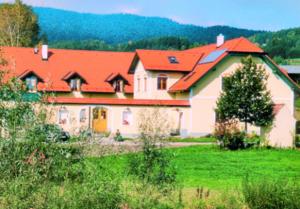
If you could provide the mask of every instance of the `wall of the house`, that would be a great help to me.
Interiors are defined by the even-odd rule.
[[[289,110],[288,106],[283,106],[281,110],[279,111],[275,117],[272,128],[268,129],[263,129],[262,132],[263,135],[266,140],[266,144],[277,147],[285,147],[283,148],[289,147],[293,147],[294,143],[294,139],[295,133],[293,129],[289,128],[290,127],[294,127],[296,122],[295,118],[292,115]]]
[[[241,64],[241,57],[231,57],[219,65],[218,65],[216,69],[195,85],[192,89],[190,93],[191,108],[191,112],[189,134],[192,135],[204,135],[212,133],[214,129],[215,123],[215,112],[216,104],[217,100],[220,95],[222,88],[222,77],[227,75],[237,69]],[[292,89],[277,75],[272,72],[272,69],[259,58],[254,58],[256,62],[263,66],[266,70],[269,77],[267,83],[267,88],[271,91],[272,98],[275,104],[284,104],[288,108],[289,112],[285,112],[286,116],[284,117],[293,117],[294,109],[294,94]],[[286,123],[285,129],[277,134],[282,134],[286,141],[292,141],[292,137],[286,133],[294,132],[295,127],[294,123]],[[285,121],[281,119],[283,117],[279,117],[280,123],[285,124]],[[253,127],[249,127],[254,131],[259,132],[257,128]],[[287,134],[289,137],[287,140]]]
[[[166,121],[170,126],[172,130],[177,129],[179,124],[179,116],[180,112],[182,112],[180,131],[182,135],[186,135],[188,131],[189,112],[189,108],[183,107],[159,107],[161,108],[153,107],[140,106],[108,105],[54,105],[51,109],[53,117],[51,118],[50,122],[54,123],[59,124],[59,110],[63,108],[67,109],[69,113],[68,120],[66,124],[60,124],[61,127],[72,134],[78,134],[80,130],[92,129],[92,124],[93,119],[92,112],[94,108],[105,108],[107,111],[107,131],[114,133],[119,129],[123,136],[134,137],[139,134],[138,125],[142,122],[141,118],[141,114],[147,112],[150,114],[154,109],[158,109],[162,114],[166,116],[161,119]],[[129,110],[132,114],[132,123],[129,125],[123,125],[123,112]],[[85,108],[88,114],[88,119],[84,122],[80,122],[80,111]]]
[[[134,77],[134,98],[137,99],[162,99],[166,100],[171,99],[186,99],[188,98],[188,94],[179,94],[181,95],[172,94],[168,93],[168,89],[184,75],[183,73],[173,72],[167,72],[146,71],[141,61],[139,61],[136,67]],[[157,78],[159,74],[164,74],[168,76],[167,83],[167,90],[158,90],[157,87]],[[147,87],[145,92],[145,82],[144,78],[147,78]],[[140,90],[138,90],[138,79],[140,79]]]
[[[175,129],[178,124],[179,112],[183,113],[180,131],[182,136],[201,136],[213,133],[215,125],[215,114],[216,102],[222,90],[222,78],[230,73],[234,72],[241,64],[241,57],[230,57],[217,66],[215,70],[210,72],[205,78],[200,80],[194,87],[192,87],[189,93],[182,93],[170,94],[166,91],[157,90],[157,76],[160,72],[146,71],[140,61],[137,65],[134,77],[134,93],[133,97],[136,99],[190,99],[191,108],[162,107],[163,111],[167,113],[168,119]],[[136,136],[138,133],[139,114],[147,109],[153,109],[153,107],[105,105],[104,106],[88,105],[64,105],[70,113],[68,123],[61,126],[66,130],[72,133],[78,133],[80,129],[92,128],[92,115],[91,111],[96,107],[102,107],[107,108],[108,120],[108,131],[114,133],[119,129],[124,136]],[[265,133],[272,145],[285,146],[292,146],[294,129],[295,129],[294,112],[294,95],[293,91],[279,76],[272,72],[272,69],[259,58],[254,58],[256,62],[264,67],[268,75],[267,87],[270,91],[275,104],[284,104],[285,110],[281,110],[274,123],[273,128],[269,130],[269,134]],[[87,93],[74,96],[78,97],[121,98],[132,98],[132,95],[104,94],[90,94]],[[123,125],[122,120],[123,112],[129,108],[132,113],[133,120],[131,125]],[[166,73],[168,76],[168,88],[184,75],[181,73]],[[80,112],[85,107],[89,113],[89,119],[84,122],[80,122],[79,118]],[[53,122],[58,123],[58,112],[62,105],[54,106]],[[254,131],[260,134],[260,128],[250,126],[248,131]],[[144,79],[147,75],[147,92],[144,91]],[[137,78],[140,77],[140,91],[137,90]],[[73,93],[64,95],[74,97]]]

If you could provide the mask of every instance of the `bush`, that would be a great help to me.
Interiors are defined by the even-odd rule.
[[[38,209],[52,209],[56,208],[67,209],[71,208],[74,209],[90,208],[97,209],[115,209],[120,208],[124,199],[120,189],[120,183],[108,175],[108,174],[96,175],[86,172],[82,182],[66,181],[61,184],[57,184],[47,181],[39,181],[30,177],[19,177],[9,181],[0,181],[0,208],[15,209],[15,208],[22,209],[27,209],[31,208]]]
[[[217,139],[219,141],[221,149],[222,148],[227,148],[231,150],[250,148],[255,146],[259,146],[261,141],[261,138],[255,134],[247,134],[243,131],[240,130],[238,126],[238,122],[234,120],[232,120],[228,121],[218,122],[215,127],[214,135]]]
[[[246,202],[248,206],[252,209],[299,209],[300,203],[300,184],[293,182],[289,182],[284,180],[270,181],[272,180],[254,181],[250,181],[246,179],[243,184],[243,194]]]
[[[223,148],[227,148],[231,150],[235,150],[243,148],[245,148],[244,139],[245,141],[246,136],[245,132],[241,132],[238,127],[238,123],[236,121],[232,120],[229,121],[221,122],[216,123],[215,130],[214,134],[220,143],[220,146]]]
[[[141,180],[148,184],[149,183],[157,186],[160,188],[168,187],[175,183],[176,179],[176,173],[171,161],[172,158],[168,151],[163,150],[163,143],[169,136],[170,131],[168,123],[165,119],[164,112],[159,109],[154,109],[148,112],[147,109],[141,113],[139,121],[140,138],[142,141],[142,153],[138,155],[132,156],[129,161],[129,171],[132,175],[137,177]]]

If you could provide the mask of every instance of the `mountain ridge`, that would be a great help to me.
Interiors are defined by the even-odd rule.
[[[234,38],[242,36],[249,37],[259,33],[264,33],[264,31],[251,30],[236,28],[228,26],[211,26],[207,27],[190,24],[182,24],[168,18],[162,17],[147,17],[139,15],[118,13],[120,14],[103,14],[83,13],[59,9],[40,7],[33,7],[33,11],[38,15],[41,32],[47,35],[49,42],[54,42],[68,40],[78,41],[87,40],[101,40],[110,44],[117,44],[147,39],[171,36],[181,37],[189,39],[191,42],[208,43],[214,42],[216,37],[219,33],[223,33],[226,37],[228,39]]]

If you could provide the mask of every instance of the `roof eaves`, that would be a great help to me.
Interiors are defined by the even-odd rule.
[[[67,81],[72,77],[72,76],[77,75],[86,83],[88,83],[84,77],[79,73],[75,71],[72,71],[68,72],[64,77],[63,75],[62,80]]]
[[[267,65],[268,63],[272,69],[276,71],[276,72],[290,87],[297,92],[300,93],[300,88],[298,84],[291,79],[288,75],[289,74],[285,74],[281,69],[268,55],[266,55],[262,56],[263,60],[266,61]]]
[[[26,77],[26,76],[30,74],[34,74],[40,81],[44,82],[43,78],[38,74],[36,72],[32,70],[25,70],[25,71],[21,73],[18,77],[20,79],[22,79]]]

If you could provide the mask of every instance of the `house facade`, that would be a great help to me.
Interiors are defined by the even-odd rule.
[[[213,133],[216,120],[215,110],[216,102],[222,91],[222,78],[230,73],[234,72],[241,64],[241,58],[251,55],[257,64],[263,66],[269,76],[267,86],[271,93],[275,105],[274,109],[275,119],[273,127],[268,130],[261,130],[256,127],[251,127],[251,130],[264,135],[272,146],[289,147],[293,146],[295,130],[294,107],[295,93],[299,91],[298,87],[289,77],[286,72],[276,65],[263,50],[243,37],[225,41],[223,36],[218,36],[217,43],[182,51],[138,50],[134,52],[108,52],[48,49],[47,45],[39,49],[5,47],[2,51],[4,56],[14,68],[10,71],[10,76],[14,75],[25,81],[30,92],[49,92],[52,96],[48,99],[51,104],[51,121],[58,124],[65,130],[75,134],[88,129],[97,133],[110,132],[115,133],[118,129],[123,136],[133,137],[138,135],[139,131],[140,115],[147,110],[158,108],[165,112],[164,116],[170,123],[172,133],[183,137],[192,136],[203,136]]]

